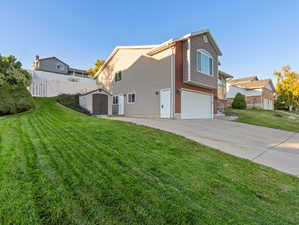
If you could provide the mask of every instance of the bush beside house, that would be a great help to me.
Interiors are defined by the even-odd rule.
[[[14,114],[22,112],[31,110],[34,106],[33,99],[30,93],[27,88],[31,83],[31,77],[29,73],[21,68],[22,64],[13,56],[4,57],[0,55],[0,111],[0,115]]]
[[[246,103],[245,96],[240,93],[237,93],[237,94],[234,99],[232,103],[232,108],[237,109],[246,109],[247,107]]]
[[[72,95],[68,94],[62,94],[58,96],[57,97],[56,99],[58,103],[79,112],[89,115],[91,115],[89,111],[81,107],[79,103],[79,94]]]

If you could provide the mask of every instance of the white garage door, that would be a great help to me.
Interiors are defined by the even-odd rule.
[[[212,96],[203,94],[196,92],[186,91],[182,91],[181,100],[181,104],[182,108],[181,113],[181,118],[184,119],[209,119],[213,118],[212,100]]]

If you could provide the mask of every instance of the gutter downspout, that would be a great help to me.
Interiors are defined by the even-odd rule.
[[[187,47],[188,48],[187,51],[187,58],[188,74],[188,82],[192,81],[191,80],[191,40],[192,39],[188,38]]]
[[[174,119],[175,111],[175,50],[172,46],[171,61],[171,110],[170,115],[171,113],[170,117]]]

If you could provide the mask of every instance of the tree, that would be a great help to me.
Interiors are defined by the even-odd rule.
[[[237,93],[237,94],[234,99],[232,104],[232,108],[237,109],[246,109],[247,105],[245,100],[245,96],[240,93]]]
[[[299,74],[291,71],[291,70],[290,66],[285,66],[278,72],[274,72],[275,77],[276,75],[277,81],[276,88],[277,98],[279,101],[279,105],[284,105],[290,110],[288,111],[292,111],[294,106],[299,106]]]
[[[90,73],[92,77],[94,77],[99,69],[100,69],[105,62],[105,60],[99,59],[97,59],[95,65],[94,63],[94,67],[92,67],[86,70],[86,71]]]
[[[4,57],[0,55],[0,86],[5,85],[7,85],[13,88],[17,86],[22,86],[26,87],[30,85],[32,80],[31,75],[25,70],[21,68],[22,66],[21,62],[17,61],[17,60],[14,56],[10,56]]]
[[[31,83],[32,79],[30,74],[25,70],[21,69],[22,65],[14,56],[10,56],[4,57],[0,55],[0,115],[13,114],[26,111],[32,109],[34,105],[32,97],[30,93],[27,88]]]

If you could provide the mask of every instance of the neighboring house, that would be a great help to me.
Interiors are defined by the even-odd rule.
[[[41,59],[37,55],[33,64],[33,70],[27,70],[32,76],[32,83],[29,89],[32,95],[38,97],[51,97],[56,96],[60,94],[70,94],[85,93],[95,89],[99,88],[94,79],[90,78],[88,73],[83,70],[76,69],[72,68],[67,64],[55,57],[45,58]]]
[[[112,114],[142,117],[177,118],[187,119],[212,118],[217,111],[218,93],[218,72],[219,61],[218,57],[222,55],[221,51],[208,30],[201,31],[188,34],[182,37],[170,40],[158,45],[134,46],[121,46],[115,48],[105,63],[97,73],[96,79],[101,88],[112,95],[112,105],[101,103],[112,109]],[[90,102],[95,107],[100,107]],[[95,110],[88,107],[91,111]],[[220,79],[227,79],[223,77]]]
[[[247,104],[247,108],[254,108],[270,110],[274,110],[274,102],[275,88],[273,84],[271,79],[260,80],[255,76],[250,76],[252,77],[247,77],[239,79],[229,80],[227,83],[227,94],[226,98],[228,99],[230,106],[237,93],[241,93],[241,94],[245,95],[246,102]]]
[[[56,57],[52,57],[44,58],[40,59],[38,55],[37,55],[33,64],[33,69],[37,71],[42,71],[47,72],[58,73],[66,75],[70,75],[75,76],[88,78],[90,74],[87,72],[83,70],[71,68],[70,66]]]

